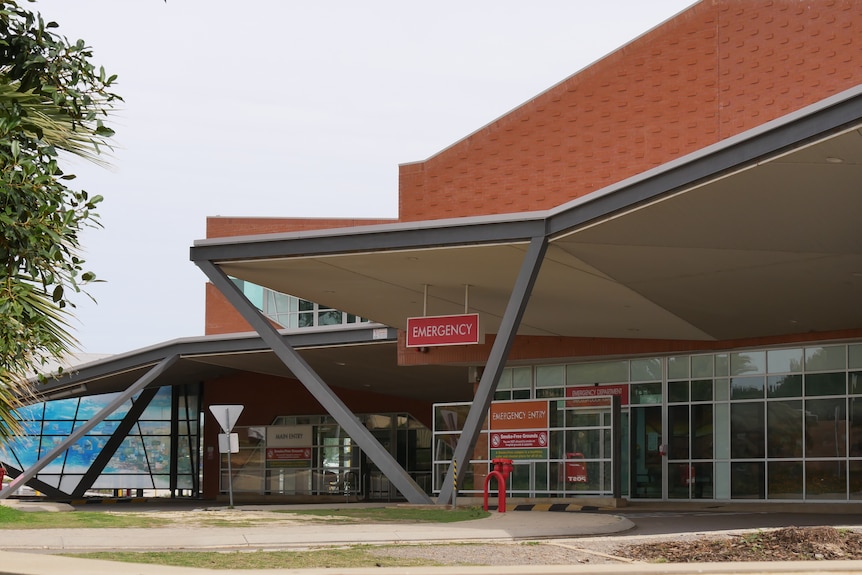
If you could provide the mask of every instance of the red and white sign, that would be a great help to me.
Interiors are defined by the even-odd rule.
[[[307,460],[311,460],[311,448],[266,448],[266,459],[269,461],[284,461]]]
[[[620,405],[624,406],[629,404],[629,386],[626,384],[614,384],[612,385],[584,386],[568,387],[566,390],[566,397],[570,399],[566,404],[567,407],[588,407],[596,405],[595,398],[614,396],[620,397]]]
[[[491,449],[513,449],[536,448],[544,448],[548,447],[548,435],[546,431],[524,431],[520,432],[498,432],[490,434]]]
[[[476,344],[480,343],[479,325],[479,314],[460,314],[462,315],[416,317],[407,319],[406,340],[406,347],[423,347]]]

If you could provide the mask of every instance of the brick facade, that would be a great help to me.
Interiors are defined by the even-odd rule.
[[[862,2],[855,0],[704,0],[423,162],[399,166],[399,221],[413,221],[549,209],[787,114],[862,83]],[[654,353],[700,349],[700,343],[576,338],[517,338],[512,354],[521,358],[576,357],[634,353]],[[267,218],[208,218],[207,238],[333,228],[392,222],[387,220]],[[207,290],[206,334],[248,331],[248,325],[211,285]],[[482,363],[487,356],[487,346],[440,348],[426,355],[401,347],[399,363]],[[723,341],[722,346],[744,343]],[[758,345],[781,342],[759,341]]]
[[[425,161],[400,166],[400,220],[411,221],[538,210],[551,208],[715,143],[862,83],[862,3],[855,0],[705,0]]]

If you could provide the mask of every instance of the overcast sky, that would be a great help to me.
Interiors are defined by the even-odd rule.
[[[206,216],[397,217],[397,165],[425,159],[490,122],[691,5],[694,0],[532,0],[336,1],[248,0],[244,2],[205,0],[41,0],[29,6],[60,24],[59,32],[73,40],[81,38],[94,48],[94,62],[120,77],[115,90],[126,99],[110,123],[117,133],[111,171],[74,160],[63,167],[79,177],[70,184],[107,198],[99,211],[104,228],[87,232],[83,239],[88,268],[105,281],[87,289],[98,303],[79,298],[72,330],[86,353],[120,353],[204,332],[204,275],[189,260],[189,246],[205,236]]]

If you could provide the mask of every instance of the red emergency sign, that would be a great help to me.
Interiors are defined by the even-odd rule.
[[[462,314],[449,316],[428,316],[407,318],[406,341],[406,347],[427,347],[453,345],[476,344],[480,343],[479,326],[479,314]]]

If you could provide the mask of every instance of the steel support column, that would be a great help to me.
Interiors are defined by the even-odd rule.
[[[461,485],[483,423],[486,417],[504,367],[547,249],[547,238],[543,236],[532,238],[511,294],[485,368],[454,452],[454,461],[458,463],[457,485]],[[450,466],[437,499],[438,504],[447,504],[451,501],[455,486],[454,466]]]
[[[111,414],[137,393],[142,390],[168,369],[180,358],[177,354],[164,359],[127,389],[115,398],[84,424],[77,428],[62,442],[40,459],[31,467],[23,472],[17,477],[4,489],[0,491],[0,500],[5,499],[17,491],[19,487],[37,475],[40,471]]]
[[[223,271],[210,261],[195,261],[214,285],[271,348],[275,354],[357,444],[362,450],[377,466],[410,503],[426,504],[431,502],[430,498],[398,463],[395,459],[376,439],[366,427],[359,422],[354,414],[297,352],[289,345],[268,320],[245,296]]]

